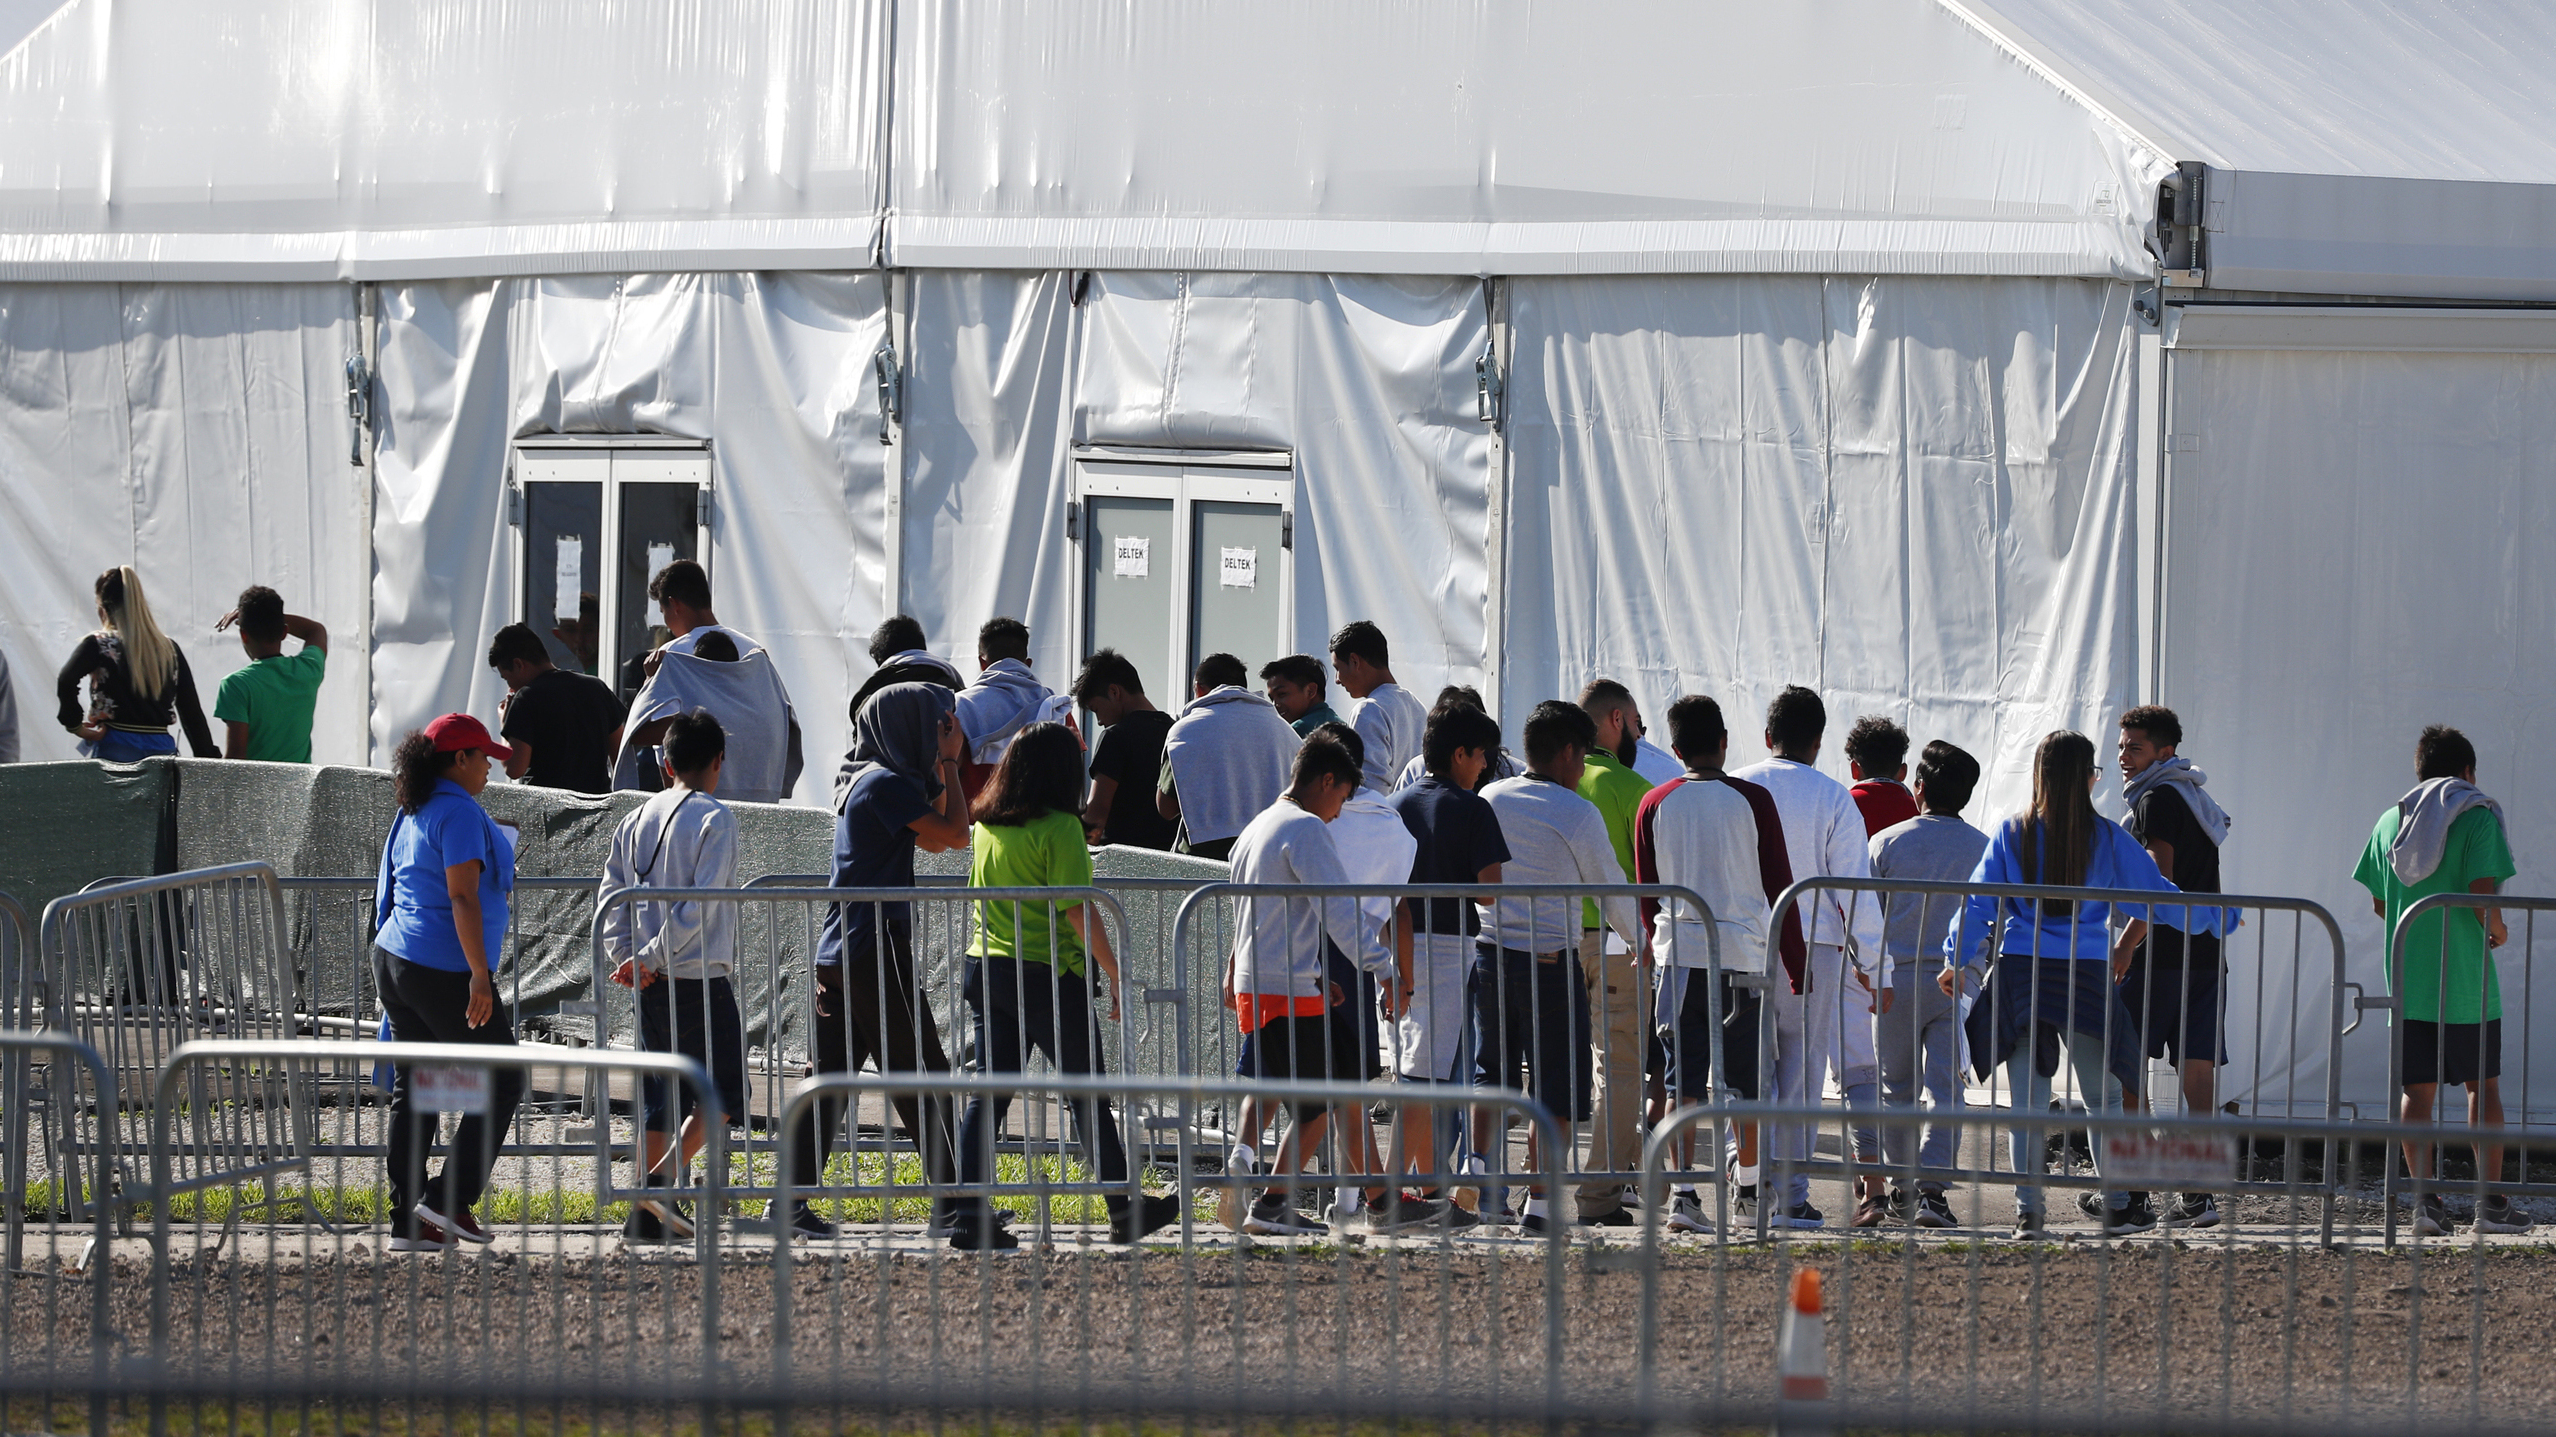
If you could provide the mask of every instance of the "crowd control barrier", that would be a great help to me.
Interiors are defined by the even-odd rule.
[[[0,1265],[0,1418],[17,1431],[84,1421],[94,1437],[107,1437],[106,1391],[115,1355],[108,1191],[113,1153],[100,1144],[76,1151],[47,1140],[44,1116],[78,1112],[114,1102],[114,1077],[94,1049],[65,1032],[0,1030],[0,1099],[12,1134],[7,1152],[5,1265]]]
[[[1567,1224],[1537,1236],[1491,1226],[1457,1230],[1441,1204],[1432,1219],[1384,1229],[1344,1216],[1301,1236],[1239,1237],[1214,1216],[1230,1193],[1239,1204],[1264,1187],[1300,1212],[1321,1213],[1338,1184],[1360,1181],[1337,1170],[1286,1177],[1229,1170],[1217,1153],[1184,1144],[1168,1159],[1109,1181],[1060,1138],[1066,1111],[1105,1105],[1113,1124],[1138,1107],[1196,1116],[1251,1100],[1353,1119],[1375,1092],[1355,1083],[1104,1078],[886,1075],[812,1078],[793,1093],[784,1122],[802,1122],[822,1106],[936,1101],[961,1111],[996,1095],[1030,1100],[1010,1132],[980,1129],[980,1142],[1019,1141],[1015,1160],[991,1165],[993,1183],[953,1185],[860,1143],[812,1181],[785,1151],[775,1201],[832,1200],[845,1223],[834,1237],[811,1240],[781,1225],[772,1233],[772,1371],[776,1400],[799,1413],[826,1409],[830,1430],[890,1421],[897,1407],[919,1404],[949,1415],[1169,1410],[1245,1423],[1270,1415],[1353,1409],[1398,1426],[1457,1413],[1554,1413],[1610,1390],[1608,1381],[1579,1385],[1574,1355],[1607,1351],[1618,1330],[1574,1330],[1567,1319]],[[917,1231],[933,1206],[964,1198],[1016,1209],[1017,1251],[956,1251]],[[1481,1101],[1534,1133],[1548,1158],[1562,1150],[1552,1115],[1521,1096],[1441,1088],[1409,1094],[1414,1105],[1450,1112]],[[1150,1199],[1178,1210],[1133,1253],[1112,1241],[1107,1205],[1136,1206]],[[1561,1188],[1558,1162],[1509,1178]]]
[[[302,1039],[190,1042],[170,1055],[150,1090],[150,1186],[131,1196],[151,1208],[149,1366],[125,1372],[133,1390],[154,1397],[215,1391],[242,1397],[349,1379],[384,1391],[449,1392],[493,1380],[630,1399],[696,1392],[715,1377],[720,1316],[720,1227],[729,1169],[725,1125],[707,1124],[701,1175],[644,1187],[627,1161],[628,1142],[496,1160],[476,1214],[493,1240],[443,1253],[394,1251],[385,1162],[375,1155],[275,1153],[261,1117],[275,1092],[306,1088],[340,1067],[387,1063],[412,1073],[431,1173],[452,1163],[470,1128],[447,1125],[501,1105],[509,1075],[531,1088],[561,1085],[560,1070],[667,1084],[693,1102],[717,1102],[701,1064],[677,1055],[529,1046]],[[625,1249],[626,1209],[639,1198],[682,1206],[703,1219],[691,1242]]]
[[[2442,1425],[2485,1431],[2526,1420],[2540,1399],[2529,1391],[2537,1336],[2491,1315],[2517,1249],[2492,1247],[2464,1229],[2453,1239],[2382,1250],[2377,1178],[2384,1146],[2420,1131],[2377,1122],[1964,1110],[1859,1114],[1913,1146],[1928,1130],[1957,1129],[1959,1150],[2044,1149],[2062,1137],[2085,1136],[2103,1173],[2045,1176],[2046,1231],[2012,1240],[2018,1204],[2009,1171],[1893,1169],[1894,1185],[1932,1184],[1952,1225],[1930,1233],[1898,1215],[1853,1245],[1779,1228],[1764,1242],[1723,1183],[1700,1184],[1689,1208],[1675,1194],[1684,1142],[1720,1148],[1739,1124],[1830,1120],[1826,1109],[1702,1104],[1677,1109],[1654,1130],[1645,1152],[1640,1249],[1640,1408],[1672,1426],[1742,1425],[1774,1419],[1845,1430],[2341,1431]],[[1827,1342],[1826,1397],[1807,1408],[1780,1403],[1774,1330],[1786,1278],[1805,1265],[1819,1271]],[[2072,1198],[2111,1189],[2212,1190],[2226,1211],[2217,1225],[2110,1233]],[[2236,1179],[2249,1147],[2320,1151],[2332,1166],[2280,1185]],[[2314,1216],[2336,1190],[2350,1193],[2338,1227],[2321,1229]],[[2452,1196],[2481,1203],[2487,1184],[2456,1183]]]
[[[0,1029],[31,1029],[43,1027],[43,1018],[37,992],[37,928],[24,907],[12,896],[0,892]]]
[[[1191,1072],[1237,1074],[1244,1036],[1221,989],[1231,957],[1264,941],[1253,933],[1255,904],[1354,905],[1332,911],[1342,924],[1377,932],[1398,951],[1407,926],[1444,931],[1409,933],[1414,987],[1401,1017],[1383,1016],[1379,983],[1334,953],[1329,981],[1341,996],[1336,1076],[1413,1080],[1528,1092],[1567,1121],[1572,1211],[1590,1215],[1621,1210],[1623,1193],[1638,1178],[1639,1134],[1651,1090],[1724,1071],[1724,1009],[1763,990],[1763,974],[1725,973],[1721,923],[1698,894],[1676,885],[1614,884],[1205,885],[1184,899],[1173,928],[1171,987],[1215,993],[1212,1019],[1192,1023]],[[1515,1132],[1491,1126],[1486,1115],[1457,1123],[1439,1140],[1496,1171],[1519,1169]],[[1645,905],[1683,916],[1664,927],[1666,949],[1637,954]],[[1378,1107],[1399,1101],[1412,1080],[1373,1094]],[[1475,911],[1478,933],[1463,933],[1465,910]],[[1235,1113],[1203,1114],[1201,1122],[1231,1123]],[[1587,926],[1592,911],[1608,926]]]

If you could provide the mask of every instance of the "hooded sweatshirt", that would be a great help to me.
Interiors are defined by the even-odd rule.
[[[1262,694],[1228,684],[1190,701],[1166,737],[1165,754],[1177,791],[1183,824],[1192,845],[1236,837],[1286,791],[1300,739]]]
[[[1031,724],[1039,722],[1071,723],[1072,702],[1041,684],[1023,661],[1002,658],[987,667],[974,683],[955,696],[961,730],[967,737],[972,762],[986,766],[998,763],[1014,738]]]
[[[670,648],[663,653],[658,670],[633,700],[624,731],[634,734],[648,724],[701,707],[719,721],[728,739],[721,797],[731,802],[779,802],[787,797],[800,777],[804,762],[794,710],[770,654],[760,648],[732,662],[710,660]],[[613,772],[616,791],[649,790],[657,762],[654,748],[626,742]]]
[[[916,837],[909,825],[929,811],[943,789],[937,775],[940,722],[954,702],[948,690],[935,684],[894,684],[876,693],[856,720],[854,748],[838,786],[832,885],[839,888],[911,888]],[[882,917],[892,931],[910,929],[909,903],[856,903],[828,908],[815,961],[820,966],[838,965],[846,952],[870,953]]]

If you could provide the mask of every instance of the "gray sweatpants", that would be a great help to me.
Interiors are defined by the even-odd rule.
[[[1941,1115],[1961,1108],[1963,1089],[1958,1069],[1960,1049],[1960,1006],[1938,986],[1941,963],[1921,964],[1904,960],[1895,973],[1892,1011],[1876,1019],[1876,1042],[1882,1099],[1886,1106],[1915,1108],[1921,1083],[1930,1107]],[[1948,1121],[1926,1126],[1922,1145],[1915,1145],[1912,1125],[1888,1125],[1881,1135],[1884,1162],[1894,1169],[1905,1168],[1912,1145],[1917,1146],[1917,1161],[1922,1167],[1949,1167],[1955,1159],[1959,1128]]]

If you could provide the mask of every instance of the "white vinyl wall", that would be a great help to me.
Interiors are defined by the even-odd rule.
[[[245,586],[260,582],[280,591],[288,607],[331,626],[332,658],[315,717],[314,758],[326,764],[366,760],[364,470],[350,462],[353,436],[342,395],[342,366],[354,343],[354,294],[346,285],[207,285],[16,284],[0,292],[0,607],[0,646],[14,679],[26,762],[73,758],[77,741],[55,722],[54,677],[80,636],[96,629],[92,582],[105,568],[135,564],[159,622],[186,654],[209,722],[221,677],[247,662],[236,635],[212,628]]]
[[[2556,456],[2548,426],[2556,407],[2556,354],[2214,350],[2171,355],[2171,453],[2163,637],[2163,699],[2181,713],[2190,756],[2234,817],[2223,876],[2233,890],[2309,897],[2326,905],[2346,928],[2352,979],[2383,992],[2382,926],[2350,873],[2378,815],[2414,785],[2414,739],[2429,722],[2461,727],[2478,748],[2480,785],[2503,804],[2519,873],[2512,891],[2546,893],[2556,840],[2556,777],[2539,761],[2556,741],[2556,588],[2540,549],[2556,525]],[[2556,975],[2529,975],[2517,940],[2501,959],[2506,1007],[2505,1091],[2540,1121],[2556,1116],[2556,1051],[2526,1036],[2556,1031]],[[2387,1023],[2375,1013],[2345,1047],[2344,1096],[2372,1112],[2385,1109]],[[2276,986],[2265,1017],[2276,1037],[2290,1013]],[[2300,1051],[2301,1073],[2324,1079],[2317,1048]]]
[[[2132,697],[2137,647],[2134,488],[2135,341],[2128,286],[2095,281],[1892,278],[1519,279],[1508,292],[1515,337],[1509,406],[1512,454],[1506,710],[1517,721],[1535,701],[1609,675],[1631,687],[1661,740],[1667,702],[1686,692],[1722,701],[1739,763],[1760,757],[1763,709],[1787,683],[1820,690],[1831,715],[1822,768],[1846,774],[1836,741],[1858,714],[1883,713],[1907,725],[1918,744],[1941,737],[1973,751],[1989,772],[1972,816],[1985,820],[2028,799],[2031,750],[2054,727],[2098,734]]]

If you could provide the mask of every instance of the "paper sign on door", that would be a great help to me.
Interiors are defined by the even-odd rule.
[[[1150,572],[1150,538],[1146,536],[1116,536],[1113,541],[1113,576],[1124,578],[1147,578]]]
[[[416,1106],[427,1112],[483,1115],[488,1111],[490,1092],[489,1071],[482,1067],[421,1066],[411,1072],[411,1093]]]
[[[676,552],[674,544],[649,543],[646,547],[646,571],[650,579],[674,561]],[[647,604],[644,622],[648,628],[664,627],[664,620],[659,603],[652,597]]]
[[[1256,589],[1257,549],[1249,547],[1226,547],[1221,549],[1220,586],[1225,588]]]
[[[561,622],[576,622],[580,616],[580,596],[583,586],[582,535],[561,535],[556,539],[554,619]]]

